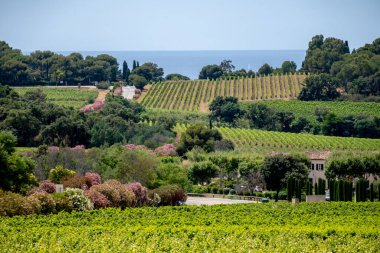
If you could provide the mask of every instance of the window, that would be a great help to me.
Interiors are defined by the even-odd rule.
[[[314,164],[311,164],[311,170],[314,170]]]
[[[320,164],[320,170],[322,170],[323,172],[324,168],[324,164]]]

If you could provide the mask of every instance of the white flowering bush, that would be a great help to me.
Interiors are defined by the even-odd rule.
[[[69,199],[73,205],[74,209],[79,211],[83,211],[92,210],[94,206],[93,205],[93,204],[88,197],[86,197],[83,190],[82,189],[72,188],[67,188],[64,192],[64,193]]]

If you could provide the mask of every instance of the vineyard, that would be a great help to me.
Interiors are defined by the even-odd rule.
[[[78,109],[85,105],[89,103],[89,101],[94,100],[97,96],[99,92],[95,89],[90,89],[82,88],[78,89],[77,87],[70,88],[62,87],[24,87],[20,88],[14,88],[20,95],[24,95],[26,92],[41,89],[46,96],[47,100],[55,104]]]
[[[150,207],[121,210],[112,208],[87,212],[61,213],[56,215],[16,217],[8,219],[0,218],[0,252],[380,252],[380,203],[341,203],[304,203],[294,206],[288,203],[268,204],[250,204],[207,206],[190,206],[154,208]]]
[[[226,80],[225,79],[213,80],[170,81],[157,83],[153,84],[144,96],[141,103],[147,107],[170,110],[175,110],[196,111],[207,112],[208,103],[218,96],[232,96],[237,98],[242,101],[271,100],[291,99],[297,97],[302,87],[302,82],[307,76],[303,74],[291,74],[287,75],[277,75],[263,76],[252,78],[246,78]]]
[[[373,102],[360,102],[338,101],[303,101],[295,100],[287,101],[274,100],[270,101],[266,101],[265,104],[269,107],[281,111],[289,111],[294,113],[295,117],[302,117],[306,118],[311,121],[315,121],[316,119],[315,112],[316,108],[324,109],[339,116],[352,115],[359,115],[363,114],[371,116],[375,116],[380,117],[380,104]],[[256,103],[261,103],[259,102],[245,102],[241,104],[243,108],[247,108],[249,104]]]
[[[351,151],[375,151],[380,150],[380,139],[374,139],[328,136],[317,135],[298,133],[293,133],[269,131],[252,129],[246,129],[222,127],[214,127],[222,134],[223,138],[230,140],[235,144],[235,148],[241,151],[260,151],[264,150],[289,151],[301,151],[324,150],[328,150],[332,151],[336,150]],[[179,133],[183,132],[187,129],[185,124],[175,126],[175,131]]]

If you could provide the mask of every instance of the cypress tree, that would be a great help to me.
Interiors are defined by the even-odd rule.
[[[133,65],[132,69],[133,71],[136,67],[136,62],[137,61],[133,60]]]
[[[380,202],[380,184],[378,184],[378,199]]]
[[[139,67],[140,66],[139,61],[136,61],[136,67]]]
[[[315,183],[314,188],[314,195],[318,195],[318,185],[319,184]]]
[[[329,185],[330,197],[330,201],[335,201],[335,197],[334,193],[335,195],[334,184],[335,184],[334,181],[336,180],[329,180]]]
[[[292,178],[289,177],[287,180],[287,200],[290,201],[291,201],[293,192],[292,187]]]
[[[298,200],[301,201],[301,191],[302,185],[301,187],[301,182],[302,181],[298,180],[296,182],[296,198],[300,199]]]
[[[370,201],[373,202],[374,200],[374,190],[373,183],[371,183],[370,186]]]
[[[128,80],[130,73],[130,68],[129,70],[128,65],[126,61],[123,61],[122,75],[123,79],[123,80],[128,81]]]

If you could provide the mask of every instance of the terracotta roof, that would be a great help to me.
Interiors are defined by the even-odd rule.
[[[329,151],[317,151],[313,152],[305,152],[306,155],[312,160],[325,160],[330,156],[331,152]]]

